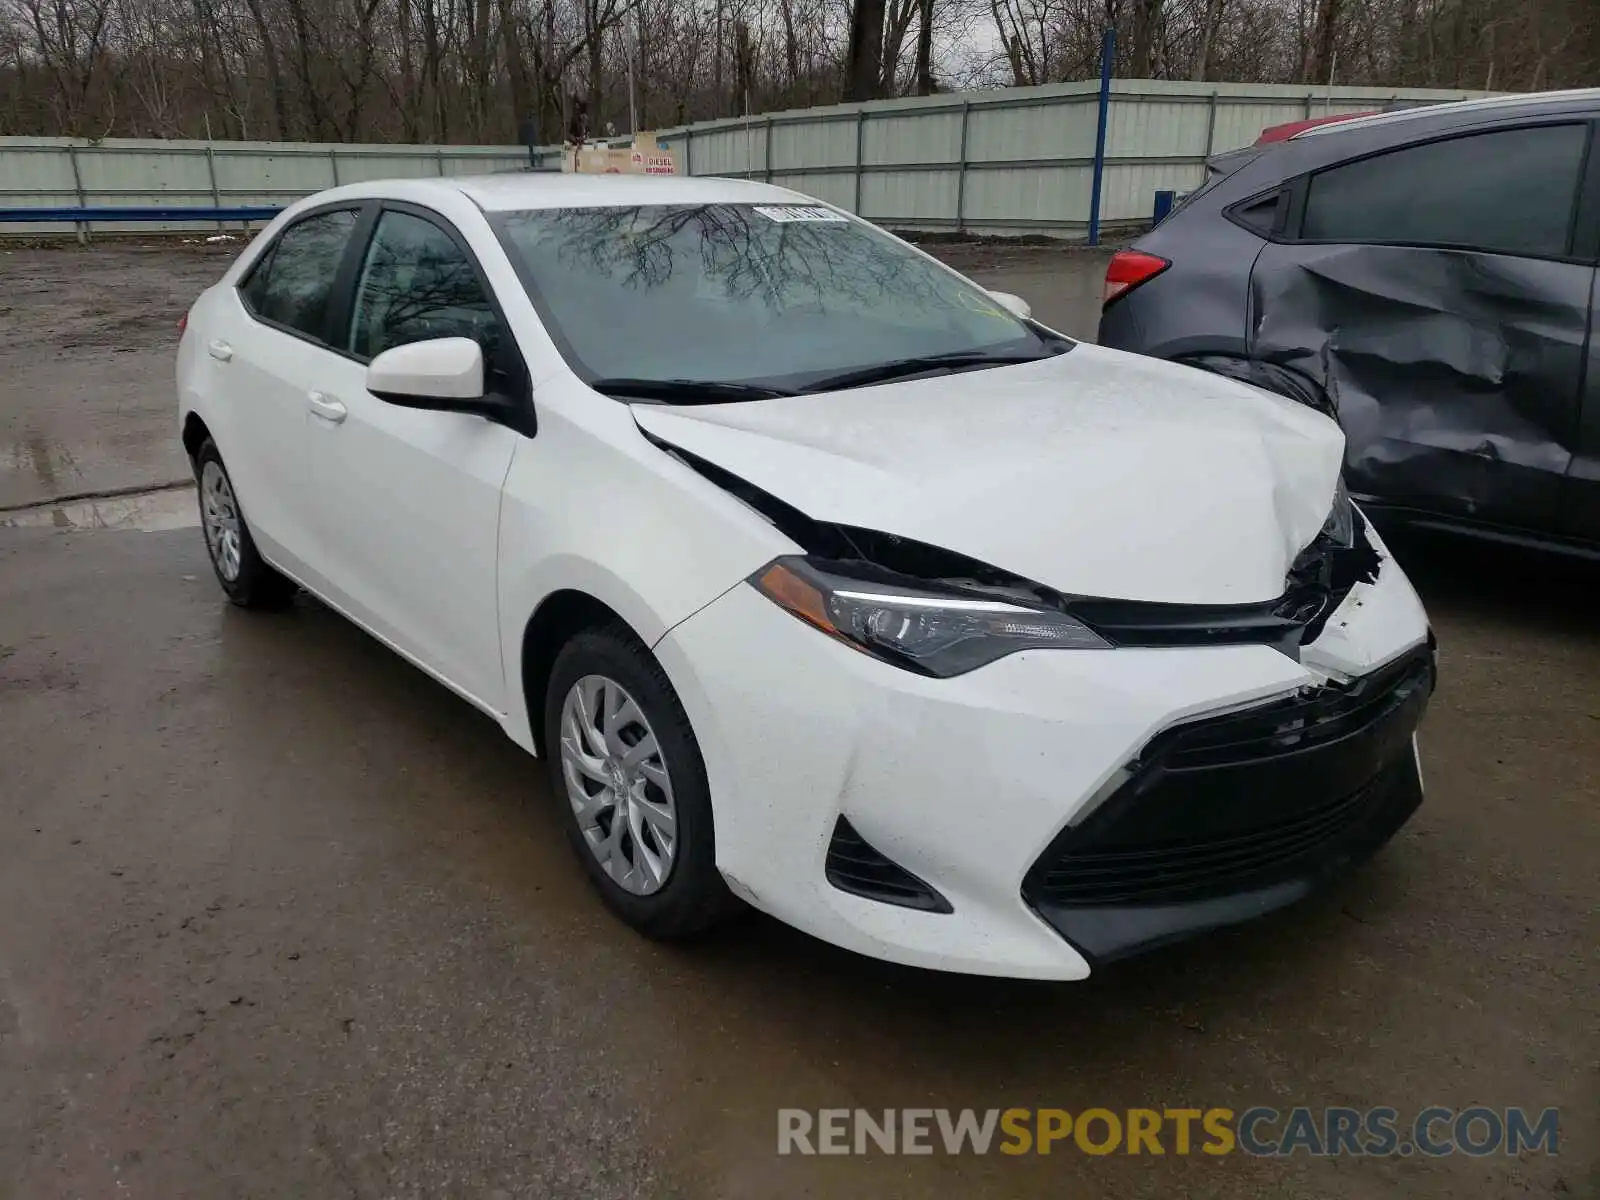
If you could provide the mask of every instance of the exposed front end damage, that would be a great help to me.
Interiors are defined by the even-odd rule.
[[[657,436],[657,446],[763,517],[813,561],[863,580],[1060,611],[1091,627],[1112,649],[1020,651],[948,678],[914,672],[825,636],[752,586],[740,584],[670,631],[655,648],[697,731],[714,799],[718,866],[733,889],[757,907],[821,938],[875,957],[943,970],[1074,980],[1112,959],[1265,913],[1303,897],[1375,852],[1408,817],[1422,796],[1413,735],[1432,686],[1433,651],[1422,606],[1378,536],[1352,508],[1347,524],[1333,519],[1292,560],[1276,597],[1243,605],[1173,604],[1078,595],[921,540],[812,516],[744,477]]]
[[[1151,602],[1068,594],[955,552],[895,534],[814,519],[734,473],[658,438],[651,439],[656,445],[759,513],[825,568],[884,584],[931,586],[954,595],[981,597],[1059,611],[1074,617],[1116,647],[1158,647],[1265,644],[1298,660],[1300,648],[1315,641],[1356,584],[1376,582],[1383,560],[1365,518],[1341,497],[1335,501],[1346,505],[1291,562],[1281,596],[1259,603],[1230,605]]]

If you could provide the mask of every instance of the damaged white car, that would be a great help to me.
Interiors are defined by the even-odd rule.
[[[1339,485],[1342,435],[1311,409],[1211,375],[1074,342],[1030,320],[1022,300],[985,291],[905,243],[831,207],[775,186],[711,179],[529,175],[362,184],[319,194],[288,209],[192,307],[179,352],[180,431],[197,473],[205,537],[222,588],[242,606],[280,607],[298,586],[310,591],[499,721],[511,738],[546,761],[570,841],[602,897],[625,921],[657,937],[697,933],[747,903],[831,942],[871,955],[946,970],[1073,980],[1108,960],[1288,904],[1380,847],[1422,799],[1414,734],[1435,680],[1432,636],[1418,596]]]

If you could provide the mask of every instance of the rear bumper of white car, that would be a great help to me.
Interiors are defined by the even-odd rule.
[[[1022,652],[955,679],[927,678],[871,658],[805,625],[748,586],[738,586],[668,634],[656,648],[685,705],[703,750],[714,802],[719,865],[732,887],[754,905],[818,937],[869,955],[936,969],[1051,979],[1083,978],[1096,963],[1282,906],[1377,848],[1405,821],[1421,797],[1413,734],[1433,682],[1433,658],[1423,609],[1397,566],[1385,557],[1377,582],[1357,586],[1299,662],[1265,645]]]

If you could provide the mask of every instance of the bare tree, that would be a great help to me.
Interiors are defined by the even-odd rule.
[[[932,64],[934,24],[934,0],[918,0],[919,22],[915,69],[915,91],[917,95],[931,95],[935,89]]]
[[[18,0],[21,13],[33,33],[32,50],[54,83],[54,93],[48,101],[57,114],[61,132],[80,135],[90,133],[91,98],[102,75],[115,68],[105,44],[113,12],[111,0]]]
[[[1329,82],[1334,65],[1342,0],[1321,0],[1315,21],[1315,32],[1304,78],[1308,82]]]
[[[1149,78],[1155,74],[1155,53],[1164,15],[1162,0],[1133,0],[1132,59],[1129,72],[1135,78]]]
[[[1195,81],[1203,81],[1208,77],[1213,39],[1222,19],[1226,0],[1204,0],[1196,37],[1197,44],[1194,54],[1191,78]]]
[[[1119,75],[1325,84],[1333,71],[1339,84],[1481,88],[1561,87],[1600,83],[1600,0],[1166,0],[0,0],[0,133],[368,140],[512,142],[530,120],[546,142],[573,128],[596,134],[627,111],[628,55],[632,57],[642,123],[666,125],[732,114],[975,86],[1026,85],[1095,77],[1102,30],[1117,29]]]
[[[874,99],[881,94],[885,0],[855,0],[852,6],[846,70],[845,99],[859,101]]]

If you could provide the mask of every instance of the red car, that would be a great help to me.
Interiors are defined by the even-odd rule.
[[[1256,141],[1255,145],[1263,145],[1286,140],[1305,130],[1319,126],[1349,120],[1355,117],[1373,115],[1378,109],[1367,112],[1338,114],[1279,124],[1265,128]]]

